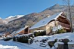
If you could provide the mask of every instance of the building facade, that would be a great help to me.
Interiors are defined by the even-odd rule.
[[[72,31],[71,30],[70,23],[68,19],[66,18],[64,13],[62,12],[58,13],[57,13],[49,17],[43,19],[34,25],[30,28],[30,32],[34,32],[36,30],[45,30],[46,31],[46,35],[47,34],[51,33],[51,30],[53,27],[58,27],[56,26],[60,25],[68,32]],[[58,28],[56,28],[56,29],[57,29]]]

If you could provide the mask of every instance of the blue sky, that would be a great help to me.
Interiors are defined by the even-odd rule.
[[[0,0],[0,17],[4,19],[5,18],[9,16],[20,15],[25,15],[30,13],[37,12],[37,13],[42,11],[47,8],[54,5],[55,4],[64,4],[66,3],[61,0]],[[71,4],[73,4],[74,0],[71,0]]]

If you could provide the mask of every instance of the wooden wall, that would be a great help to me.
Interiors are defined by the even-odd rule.
[[[29,32],[29,28],[28,27],[23,30],[18,33],[20,34],[28,34]]]

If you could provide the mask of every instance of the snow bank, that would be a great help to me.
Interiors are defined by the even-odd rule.
[[[11,41],[13,40],[9,41],[2,41],[1,39],[0,44],[0,49],[34,49],[28,46],[25,46],[28,44],[24,45],[26,43],[20,44],[22,43]]]
[[[65,44],[62,42],[56,42],[54,45],[57,49],[58,45],[59,44]]]
[[[74,42],[68,42],[68,44],[74,44]]]
[[[39,45],[40,45],[40,42],[42,39],[49,39],[47,40],[45,45],[47,45],[46,47],[44,47],[44,48],[42,47],[43,49],[47,49],[47,46],[49,47],[47,43],[50,41],[55,41],[56,38],[58,40],[51,49],[54,49],[58,47],[58,44],[65,44],[63,42],[59,42],[60,39],[69,39],[70,41],[72,41],[72,42],[69,42],[69,44],[74,44],[74,33],[63,33],[63,34],[55,34],[55,35],[51,35],[51,36],[39,36],[34,38],[35,41],[37,41],[36,43],[35,42],[32,44],[32,48],[33,46],[39,48],[40,46]],[[73,43],[72,43],[73,42]],[[54,47],[55,46],[55,47]],[[40,48],[41,49],[41,48]],[[50,48],[49,48],[50,49]]]
[[[58,46],[58,44],[63,44],[62,42],[59,42],[59,41],[54,44],[54,46],[51,48],[48,46],[48,41],[54,41],[56,39],[60,40],[60,39],[64,39],[66,38],[73,42],[68,42],[68,44],[74,44],[74,33],[63,33],[63,34],[56,34],[56,35],[51,35],[51,36],[39,36],[34,38],[34,42],[32,44],[25,44],[25,43],[13,42],[13,41],[2,41],[2,40],[0,40],[0,49],[55,49]],[[43,40],[43,39],[47,39],[47,41],[45,43],[43,43],[43,46],[40,46],[41,45],[41,40]],[[35,41],[37,41],[35,42]],[[54,47],[54,46],[56,46]],[[44,45],[45,45],[45,46]],[[44,47],[43,47],[44,46]]]
[[[9,46],[5,45],[7,46],[1,45],[0,44],[0,49],[20,49],[16,46]]]

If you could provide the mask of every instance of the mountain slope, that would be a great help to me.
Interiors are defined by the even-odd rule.
[[[41,12],[37,13],[33,13],[22,16],[18,18],[18,16],[15,16],[14,18],[14,16],[10,18],[5,19],[5,21],[8,21],[8,24],[3,24],[0,28],[0,32],[5,32],[3,33],[8,32],[12,33],[12,32],[17,30],[25,26],[26,25],[30,27],[42,19],[48,16],[50,16],[58,12],[62,11],[66,13],[67,16],[68,14],[68,9],[67,11],[68,7],[63,5],[56,4],[54,5],[53,6],[46,9]],[[72,18],[74,19],[74,6],[71,6]],[[69,16],[66,17],[69,19]],[[74,22],[74,21],[73,19],[73,24]],[[1,20],[2,22],[2,19]],[[3,29],[3,30],[2,31],[2,29]]]
[[[12,21],[19,18],[23,17],[25,15],[17,15],[15,16],[10,16],[4,20],[8,22],[11,21]]]

